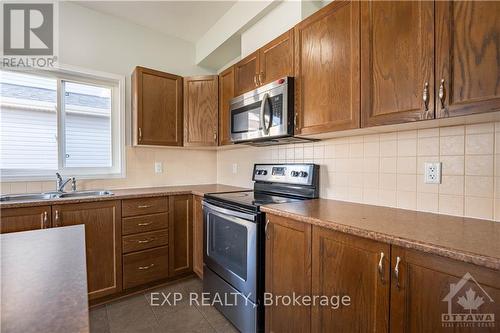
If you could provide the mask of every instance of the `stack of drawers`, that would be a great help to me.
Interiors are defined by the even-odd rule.
[[[123,264],[123,288],[125,289],[168,277],[168,197],[152,197],[150,198],[127,199],[122,201],[122,242]]]

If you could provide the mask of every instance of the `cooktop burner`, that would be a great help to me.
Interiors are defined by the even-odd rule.
[[[301,201],[301,199],[272,195],[269,194],[251,191],[245,191],[243,192],[231,192],[211,194],[207,194],[205,197],[208,199],[214,199],[219,201],[223,201],[228,203],[247,207],[254,210],[261,206],[261,205],[270,204],[287,203]]]

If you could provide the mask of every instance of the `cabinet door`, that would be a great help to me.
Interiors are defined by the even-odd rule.
[[[309,17],[297,25],[295,29],[295,56],[296,106],[297,117],[296,122],[296,131],[300,134],[314,134],[332,131],[359,128],[360,106],[360,98],[359,17],[359,2],[335,1]]]
[[[272,41],[259,49],[259,73],[258,77],[260,85],[265,84],[286,76],[293,76],[293,54],[294,50],[293,46],[294,42],[293,35],[293,29],[292,29]]]
[[[194,196],[193,207],[193,271],[201,278],[203,278],[203,241],[204,237],[203,226],[203,218],[202,201],[202,197],[198,196]]]
[[[218,75],[210,75],[208,76],[188,77],[184,79],[184,146],[217,146],[218,116]]]
[[[234,87],[235,83],[234,78],[234,67],[232,66],[219,74],[219,141],[220,145],[224,145],[231,144],[230,129],[230,115],[229,111],[230,105],[230,101],[234,96]]]
[[[85,227],[85,236],[87,269],[87,279],[89,298],[90,300],[121,291],[122,287],[121,242],[121,201],[103,201],[88,203],[56,205],[52,206],[53,220],[53,227],[59,227],[83,224]]]
[[[235,77],[235,95],[237,96],[251,90],[255,89],[258,85],[258,72],[259,58],[258,60],[259,51],[255,51],[255,52],[249,55],[238,63],[234,65]]]
[[[169,197],[169,277],[187,273],[192,271],[192,218],[192,195],[175,195]]]
[[[6,233],[42,229],[47,228],[51,226],[51,206],[40,206],[38,207],[16,208],[2,209],[0,213],[0,233]]]
[[[311,295],[311,225],[268,214],[266,224],[266,234],[265,291],[274,297],[279,296],[306,295]],[[281,304],[274,304],[265,306],[265,322],[266,332],[311,332],[311,306],[285,306]]]
[[[391,263],[392,267],[390,328],[391,332],[491,332],[498,332],[498,319],[500,315],[500,307],[497,303],[500,299],[500,271],[496,271],[470,264],[393,246]],[[496,321],[493,328],[490,321],[480,320],[476,317],[469,318],[477,322],[454,322],[449,321],[453,314],[464,315],[478,315],[493,314]],[[394,270],[398,259],[400,258],[397,276]]]
[[[390,256],[390,245],[370,240],[352,236],[318,227],[313,227],[312,274],[312,295],[318,295],[337,296],[341,298],[346,296],[350,297],[350,306],[339,305],[338,309],[333,309],[329,306],[314,306],[312,310],[312,332],[387,332],[389,324]]]
[[[141,67],[136,67],[132,77],[132,93],[134,112],[134,140],[137,145],[182,146],[183,140],[183,118],[182,77],[175,75]]]
[[[496,1],[436,1],[436,87],[440,87],[442,79],[443,103],[437,98],[436,105],[438,117],[456,116],[500,110],[500,21],[499,17],[500,9],[500,2]]]
[[[362,67],[361,71],[362,127],[399,123],[434,118],[434,8],[434,1],[362,1],[361,6],[361,59]],[[423,102],[425,93],[428,102]]]

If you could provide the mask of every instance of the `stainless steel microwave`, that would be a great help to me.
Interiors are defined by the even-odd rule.
[[[232,99],[230,103],[230,130],[231,140],[235,143],[253,143],[274,142],[278,143],[280,139],[284,139],[293,137],[294,131],[294,91],[293,78],[289,77],[284,77]]]

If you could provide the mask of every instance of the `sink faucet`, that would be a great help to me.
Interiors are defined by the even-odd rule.
[[[74,177],[69,178],[65,180],[64,181],[62,177],[57,171],[56,175],[57,179],[56,180],[56,190],[59,192],[64,192],[64,188],[66,184],[70,181],[72,181],[72,190],[75,191],[76,191],[76,178]]]

